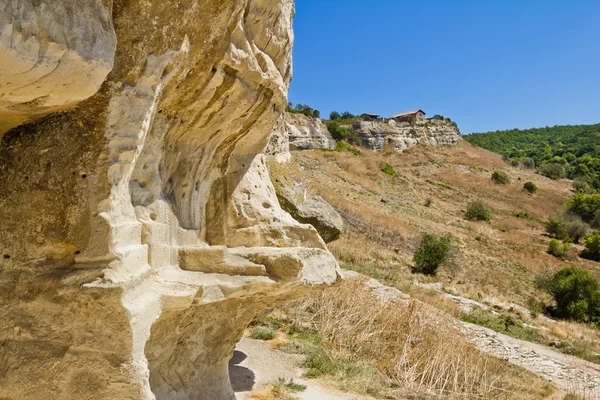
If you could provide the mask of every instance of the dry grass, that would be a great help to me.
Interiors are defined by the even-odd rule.
[[[524,399],[535,399],[547,397],[553,390],[551,386],[529,373],[498,359],[482,354],[465,341],[454,327],[453,319],[420,302],[414,301],[400,303],[395,301],[382,303],[370,294],[362,281],[353,280],[289,306],[289,315],[295,315],[295,324],[314,328],[320,333],[327,355],[337,362],[361,363],[373,366],[382,374],[387,385],[379,394],[393,398],[402,398],[409,395],[443,396],[447,398]],[[364,393],[374,383],[354,376],[348,377],[338,371],[329,378],[347,388]]]
[[[543,222],[551,214],[559,213],[572,189],[568,180],[553,181],[527,170],[512,167],[503,162],[500,156],[464,142],[455,147],[416,146],[400,154],[388,150],[379,154],[362,148],[363,155],[358,156],[345,152],[295,152],[294,156],[301,168],[297,169],[310,189],[323,197],[342,213],[349,228],[339,241],[330,245],[332,252],[344,263],[353,264],[355,269],[368,270],[379,276],[391,276],[401,281],[413,280],[410,271],[414,240],[426,232],[441,235],[452,234],[460,250],[455,269],[441,268],[437,277],[446,284],[452,284],[459,295],[468,296],[477,294],[488,297],[500,296],[505,301],[525,306],[528,299],[536,294],[532,284],[536,275],[554,272],[574,262],[556,259],[546,253],[549,239],[544,236]],[[492,206],[492,223],[473,223],[464,219],[467,201],[482,200]],[[503,170],[510,176],[512,184],[496,186],[490,178],[493,170]],[[384,162],[390,164],[403,177],[391,177],[380,171],[379,166]],[[578,259],[576,264],[600,274],[600,264]],[[527,181],[533,181],[540,189],[533,196],[521,187]]]

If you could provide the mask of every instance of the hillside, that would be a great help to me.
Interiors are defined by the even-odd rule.
[[[532,158],[538,166],[547,163],[557,163],[563,165],[569,178],[579,178],[587,181],[596,189],[600,188],[600,124],[593,125],[568,125],[522,130],[516,129],[466,135],[464,137],[469,143],[492,151],[520,162],[527,157]]]
[[[512,166],[499,155],[463,142],[451,147],[416,146],[399,153],[389,147],[380,153],[362,148],[349,151],[294,151],[289,173],[302,178],[308,188],[328,201],[344,218],[345,230],[341,238],[327,245],[344,269],[354,270],[402,291],[423,306],[416,306],[425,324],[444,318],[466,321],[535,344],[541,361],[554,345],[554,354],[567,353],[595,363],[600,363],[600,331],[583,323],[553,320],[541,314],[538,304],[552,302],[547,294],[535,288],[536,277],[550,275],[567,266],[576,266],[600,277],[600,264],[574,256],[584,247],[575,244],[567,260],[547,254],[550,238],[545,231],[545,223],[550,215],[562,213],[567,199],[573,195],[572,182],[568,180],[551,180],[530,169]],[[451,236],[454,248],[451,260],[442,266],[435,277],[413,273],[415,252],[424,233]],[[518,391],[531,384],[533,377],[498,365],[487,372],[497,374],[496,379]],[[480,336],[472,340],[476,347],[497,356],[519,347],[515,343],[499,348],[501,341],[470,327],[466,329]],[[491,222],[465,220],[467,202],[480,200],[492,206]],[[554,372],[539,372],[545,362],[535,363],[535,359],[521,364],[521,353],[516,353],[511,363],[533,367],[536,374],[552,380],[562,379]],[[361,393],[373,394],[339,371],[333,379]],[[540,391],[523,393],[519,398],[547,398],[550,392],[539,382],[532,385]],[[561,387],[579,396],[583,378],[573,378]],[[504,171],[510,179],[510,184],[496,184],[490,177],[497,170]],[[314,322],[321,312],[332,312],[327,308],[308,320],[313,327],[327,337],[326,327]],[[291,321],[306,308],[306,304],[286,310]],[[525,182],[533,182],[539,190],[533,195],[522,188]],[[338,289],[333,298],[342,297],[347,290],[359,295],[355,288]],[[476,354],[476,350],[459,341],[464,354]],[[448,330],[453,322],[437,323],[439,330],[444,324],[444,335],[452,335]],[[596,377],[600,367],[586,365]],[[370,356],[365,362],[369,365],[380,362]],[[337,344],[320,338],[326,348]],[[390,395],[383,389],[376,393],[383,398]],[[556,354],[554,363],[565,365]],[[533,351],[525,347],[521,352],[526,355]],[[312,302],[309,309],[320,309]],[[520,377],[514,380],[513,371]]]

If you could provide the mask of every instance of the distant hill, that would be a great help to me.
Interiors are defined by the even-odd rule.
[[[600,187],[600,124],[594,125],[568,125],[522,130],[516,129],[483,133],[476,133],[464,136],[465,140],[472,144],[495,152],[517,161],[521,161],[528,157],[534,159],[536,166],[552,163],[563,164],[568,178],[579,178],[586,181],[595,187]]]

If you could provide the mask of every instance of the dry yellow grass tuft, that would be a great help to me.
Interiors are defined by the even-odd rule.
[[[326,352],[335,362],[362,363],[375,367],[388,384],[379,395],[394,398],[419,395],[443,396],[447,398],[460,398],[469,397],[491,399],[542,399],[553,393],[552,386],[531,374],[496,358],[480,353],[463,339],[455,326],[453,319],[418,301],[390,301],[383,303],[371,295],[363,280],[352,280],[301,301],[288,306],[289,315],[294,318],[297,325],[309,326],[320,332]],[[347,388],[364,393],[372,386],[369,377],[348,376],[341,367],[330,379]]]

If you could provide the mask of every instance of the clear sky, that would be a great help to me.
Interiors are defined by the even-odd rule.
[[[600,123],[600,0],[324,0],[296,0],[294,75],[290,92],[290,101],[309,105],[320,110],[324,117],[331,111],[370,112],[387,116],[421,107],[430,116],[441,114],[456,120],[463,133],[567,124]]]

